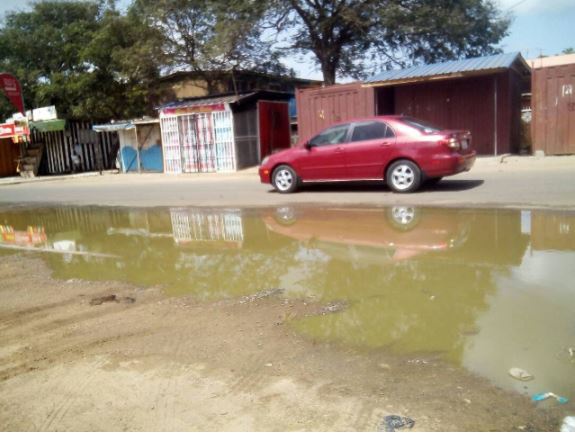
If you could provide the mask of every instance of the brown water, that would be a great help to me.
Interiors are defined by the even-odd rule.
[[[428,357],[438,357],[465,368],[505,388],[528,394],[551,391],[575,400],[575,268],[575,213],[528,210],[469,210],[397,207],[387,209],[290,207],[263,209],[206,209],[198,208],[136,209],[67,207],[25,210],[16,208],[0,211],[0,254],[24,251],[39,251],[59,279],[120,280],[143,286],[161,285],[169,296],[190,294],[200,299],[233,298],[272,288],[283,288],[287,298],[303,298],[327,306],[326,314],[307,317],[290,325],[307,338],[368,350],[377,348],[412,357],[415,364]],[[523,383],[508,376],[510,367],[526,368],[536,379]]]

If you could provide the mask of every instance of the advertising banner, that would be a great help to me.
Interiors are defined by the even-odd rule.
[[[20,84],[16,77],[10,74],[6,73],[0,73],[0,88],[5,94],[14,107],[18,110],[18,112],[23,114],[25,113],[24,108],[23,98]]]

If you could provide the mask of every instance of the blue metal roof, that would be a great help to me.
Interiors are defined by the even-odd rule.
[[[416,66],[405,69],[384,71],[371,77],[364,82],[367,83],[376,83],[401,80],[408,80],[427,77],[446,75],[487,70],[509,69],[518,58],[524,64],[527,69],[529,68],[519,52],[514,52],[459,60],[449,61],[427,65]]]

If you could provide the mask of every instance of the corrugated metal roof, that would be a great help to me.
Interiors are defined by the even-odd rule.
[[[454,74],[486,70],[509,69],[518,58],[527,67],[519,52],[513,52],[460,60],[450,61],[420,66],[415,66],[408,69],[384,71],[371,77],[364,82],[367,83],[376,83],[401,80],[408,80],[420,78]]]
[[[133,122],[128,121],[121,121],[107,124],[93,125],[92,129],[97,132],[112,132],[130,129],[134,128]]]
[[[158,107],[160,109],[180,108],[187,107],[204,106],[237,102],[243,99],[254,95],[255,91],[250,93],[241,94],[235,95],[225,95],[213,97],[207,97],[187,99],[184,100],[171,102]]]

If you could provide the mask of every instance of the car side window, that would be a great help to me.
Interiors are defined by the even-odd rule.
[[[334,144],[338,144],[345,143],[347,139],[349,124],[345,124],[328,128],[313,138],[309,141],[310,145],[318,146],[322,146]]]
[[[382,122],[376,121],[372,121],[370,122],[366,122],[355,124],[353,131],[351,142],[380,139],[394,137],[394,133],[389,126]]]

